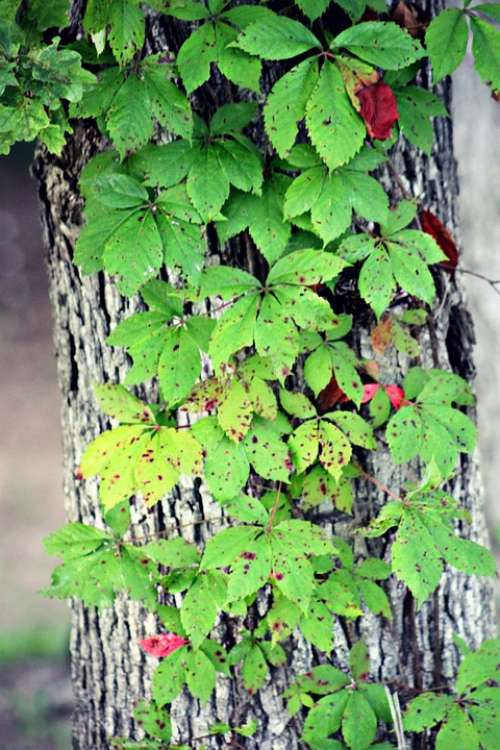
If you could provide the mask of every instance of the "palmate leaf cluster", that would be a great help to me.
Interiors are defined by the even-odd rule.
[[[253,694],[290,660],[289,636],[300,636],[322,653],[321,665],[299,678],[286,692],[290,713],[307,710],[302,740],[311,750],[388,748],[392,717],[384,686],[371,680],[368,654],[361,640],[352,644],[348,668],[337,669],[334,621],[351,624],[366,613],[389,620],[393,613],[385,582],[394,575],[420,605],[437,590],[446,565],[470,575],[494,575],[492,553],[461,535],[469,516],[441,487],[456,471],[459,455],[473,451],[477,433],[467,411],[474,403],[470,387],[455,373],[410,367],[401,383],[386,383],[372,360],[358,354],[357,327],[372,321],[371,349],[380,357],[392,346],[409,358],[416,357],[436,300],[443,250],[420,226],[416,200],[390,201],[380,176],[394,170],[390,151],[400,136],[430,155],[433,147],[433,117],[448,116],[440,97],[419,85],[422,66],[429,57],[435,83],[456,68],[465,53],[470,28],[477,72],[496,92],[500,87],[500,6],[495,3],[448,9],[432,20],[422,41],[392,20],[384,1],[297,0],[278,13],[275,3],[244,4],[213,0],[87,1],[79,39],[69,42],[70,2],[0,0],[0,152],[7,153],[14,141],[39,139],[50,152],[60,154],[77,121],[93,121],[109,147],[89,160],[78,180],[84,203],[84,220],[73,258],[83,275],[106,272],[124,296],[138,295],[141,310],[125,317],[109,334],[107,345],[125,350],[131,363],[124,383],[96,386],[96,398],[110,425],[86,449],[76,470],[77,481],[97,481],[105,527],[71,523],[46,538],[47,551],[61,559],[46,594],[60,598],[79,597],[86,606],[107,608],[122,591],[156,614],[160,628],[182,637],[184,645],[161,659],[153,678],[152,701],[139,703],[134,716],[147,737],[139,742],[116,740],[116,748],[159,750],[173,746],[168,706],[186,687],[199,701],[209,702],[217,680],[237,678]],[[498,730],[497,642],[464,656],[454,693],[424,693],[410,702],[405,713],[406,731],[416,733],[436,727],[438,750],[456,745],[492,750]],[[156,539],[129,539],[130,504],[147,509],[182,485],[201,482],[219,506],[224,528],[205,536],[181,528]],[[410,483],[352,537],[331,536],[315,520],[322,511],[352,530],[357,516],[356,489],[360,481],[380,482],[366,471],[366,453],[386,449],[397,466],[425,464],[427,477],[420,486]],[[393,99],[391,136],[373,138],[373,118],[388,113],[367,113],[358,94],[383,86]],[[175,27],[179,45],[167,54],[151,52],[146,40],[151,19]],[[208,729],[233,743],[256,732],[254,720],[235,726],[220,721]],[[157,403],[146,403],[127,389],[151,380],[158,388]],[[228,651],[214,634],[222,614],[236,636]],[[387,553],[383,559],[371,556],[369,540],[383,535]],[[207,243],[221,250],[223,262],[207,256]],[[277,62],[278,77],[269,85],[268,69]],[[216,107],[221,86],[231,94]]]

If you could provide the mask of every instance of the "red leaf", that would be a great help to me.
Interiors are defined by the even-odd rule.
[[[385,390],[393,407],[397,410],[406,403],[404,390],[400,387],[396,385],[389,385],[385,386]]]
[[[372,400],[380,388],[380,384],[376,383],[372,383],[364,385],[363,397],[361,402],[362,404],[367,403]]]
[[[360,103],[360,113],[367,127],[368,132],[371,137],[381,140],[385,140],[391,137],[393,124],[399,119],[396,99],[390,85],[380,81],[362,88],[356,93]]]
[[[167,656],[188,643],[188,641],[181,637],[173,633],[167,633],[148,637],[139,641],[141,648],[148,654],[159,658]]]
[[[350,401],[338,384],[336,380],[333,376],[332,379],[319,395],[318,400],[318,406],[321,411],[325,411],[332,407],[338,403],[344,403]]]
[[[448,261],[444,261],[440,263],[441,267],[451,272],[457,267],[459,257],[456,245],[449,231],[438,217],[430,211],[424,209],[420,215],[423,231],[432,236],[448,258]]]

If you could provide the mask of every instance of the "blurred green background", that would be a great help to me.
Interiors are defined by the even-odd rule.
[[[39,597],[37,591],[48,583],[53,562],[43,551],[41,538],[64,522],[61,470],[59,404],[51,336],[51,324],[35,185],[27,174],[33,147],[24,145],[0,160],[0,336],[1,348],[0,389],[0,526],[3,535],[0,550],[0,741],[1,750],[70,750],[71,693],[67,655],[69,615],[66,605]],[[462,265],[500,280],[500,105],[490,98],[486,87],[481,85],[468,60],[456,78],[454,115],[456,150],[461,180]],[[500,458],[500,400],[497,393],[500,380],[500,298],[485,282],[464,275],[478,336],[477,359],[481,451],[490,530],[500,549],[500,505],[496,499]]]

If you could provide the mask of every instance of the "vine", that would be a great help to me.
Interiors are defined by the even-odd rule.
[[[294,5],[152,0],[88,0],[81,27],[76,28],[68,0],[53,2],[0,0],[0,153],[7,153],[14,141],[39,139],[50,152],[60,155],[75,119],[93,118],[110,148],[92,157],[79,178],[86,220],[73,258],[83,274],[107,271],[125,296],[139,293],[145,308],[122,321],[109,335],[108,345],[125,349],[132,362],[125,383],[95,386],[100,406],[115,424],[87,447],[76,473],[80,481],[97,476],[106,529],[72,522],[47,537],[47,552],[62,559],[46,593],[57,598],[79,597],[85,605],[106,608],[123,591],[159,617],[163,630],[140,641],[145,653],[160,660],[153,677],[151,702],[141,701],[134,713],[147,738],[138,742],[116,739],[115,747],[157,750],[173,746],[168,707],[185,687],[200,701],[209,701],[218,675],[231,680],[236,668],[251,695],[269,679],[269,669],[287,663],[286,640],[296,630],[321,653],[320,663],[285,691],[290,715],[306,710],[302,739],[311,750],[390,748],[391,742],[376,743],[380,726],[400,737],[438,727],[435,747],[495,750],[500,732],[499,641],[486,642],[475,654],[457,641],[463,657],[453,693],[446,686],[411,697],[402,720],[389,690],[371,679],[367,648],[360,639],[351,647],[348,671],[332,666],[334,616],[349,625],[366,611],[390,619],[392,609],[382,583],[392,574],[408,587],[418,607],[436,592],[446,563],[470,575],[494,576],[496,562],[488,550],[457,535],[457,520],[465,524],[469,516],[443,488],[456,471],[459,454],[473,451],[477,431],[466,410],[475,402],[469,385],[454,373],[411,366],[401,383],[385,383],[372,362],[359,357],[349,343],[355,318],[339,307],[336,289],[350,279],[364,321],[376,319],[370,338],[373,351],[382,355],[391,345],[411,358],[419,355],[418,329],[432,318],[437,274],[457,268],[456,247],[439,219],[408,195],[389,155],[400,136],[430,154],[433,140],[432,118],[448,114],[439,96],[421,87],[420,70],[431,60],[434,84],[454,71],[465,55],[470,27],[476,70],[497,97],[500,86],[500,5],[495,3],[446,9],[425,26],[414,7],[401,2],[391,12],[383,1],[297,0]],[[151,508],[184,477],[200,479],[231,521],[202,547],[168,531],[166,538],[128,540],[131,498]],[[353,515],[356,482],[369,481],[387,498],[377,517],[345,539],[326,533],[317,510],[332,507],[338,517]],[[386,449],[398,466],[418,458],[427,468],[421,484],[407,483],[401,496],[367,471],[367,452]],[[148,21],[156,12],[184,22],[190,33],[175,54],[145,54]],[[207,232],[222,245],[239,236],[258,258],[249,272],[234,264],[205,264]],[[238,100],[204,112],[196,92],[210,81],[214,71]],[[238,748],[258,729],[253,719],[238,724],[214,723],[208,730]],[[353,549],[354,534],[390,540],[390,560],[358,556]],[[238,641],[228,652],[213,636],[221,612],[239,624]],[[125,388],[154,379],[159,385],[159,403],[147,404]],[[396,180],[402,200],[392,207],[380,177],[385,168]],[[261,88],[268,61],[278,61],[279,80]],[[341,31],[329,23],[329,9],[336,4]],[[263,126],[267,142],[254,136]]]

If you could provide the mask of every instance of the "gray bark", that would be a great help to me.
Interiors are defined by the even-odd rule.
[[[33,168],[38,181],[54,322],[54,340],[61,397],[64,452],[64,485],[68,518],[102,526],[97,482],[75,480],[75,472],[86,444],[109,425],[98,410],[92,387],[95,382],[123,382],[128,365],[123,351],[106,346],[106,337],[119,321],[139,308],[139,300],[121,298],[112,280],[101,274],[82,278],[72,262],[72,251],[82,222],[82,202],[78,192],[78,175],[91,154],[106,146],[91,124],[80,123],[60,159],[39,151]],[[335,625],[336,645],[335,658],[343,665],[349,644],[361,632],[369,645],[373,677],[386,680],[405,697],[415,687],[445,684],[453,678],[458,658],[451,639],[456,632],[474,647],[494,632],[493,590],[489,581],[446,571],[437,594],[416,613],[413,600],[402,585],[391,579],[387,587],[395,615],[390,622],[367,615],[358,626]],[[136,700],[149,694],[153,660],[144,657],[137,642],[146,633],[156,633],[156,621],[135,604],[120,597],[113,609],[102,612],[84,608],[78,601],[71,602],[73,624],[71,645],[72,673],[75,697],[74,750],[105,750],[114,736],[137,738],[141,733],[130,717]],[[260,722],[257,734],[244,747],[262,750],[292,750],[299,747],[300,726],[288,718],[280,695],[295,673],[306,670],[316,657],[312,649],[298,639],[289,644],[290,664],[286,670],[275,670],[260,695],[249,697],[239,680],[220,680],[214,698],[204,707],[186,694],[176,701],[172,710],[176,740],[194,748],[227,746],[222,739],[198,740],[213,720],[240,723],[253,716]],[[399,148],[395,161],[408,192],[425,197],[426,206],[435,211],[457,237],[456,201],[458,190],[450,120],[436,121],[436,145],[431,159],[404,144]],[[461,289],[448,274],[439,273],[435,321],[421,333],[424,366],[449,368],[470,380],[475,376],[472,358],[474,336]],[[199,542],[212,535],[220,523],[198,523],[204,519],[222,519],[219,507],[194,483],[185,483],[161,504],[146,512],[141,504],[134,505],[131,538],[145,538],[165,529]],[[459,475],[449,489],[472,513],[472,525],[462,531],[478,541],[486,542],[481,486],[476,457],[462,457]],[[335,524],[336,533],[347,534],[350,527],[365,521],[386,499],[374,485],[358,482],[354,524]],[[394,467],[384,452],[373,459],[373,473],[396,492],[408,477],[406,467]],[[409,365],[404,357],[392,355],[381,362],[390,382],[396,382]],[[372,356],[368,346],[368,326],[356,328],[354,343],[365,356]],[[223,619],[217,631],[226,644],[237,638],[234,625]],[[165,27],[153,25],[152,49],[166,45]],[[371,549],[388,557],[389,548],[371,544]],[[153,386],[142,389],[139,395],[157,397]],[[394,198],[399,188],[385,175]],[[433,11],[441,7],[441,1],[428,3]],[[422,470],[417,464],[410,469],[416,477]],[[451,93],[447,85],[442,89],[447,101]],[[356,542],[362,552],[364,543]]]

